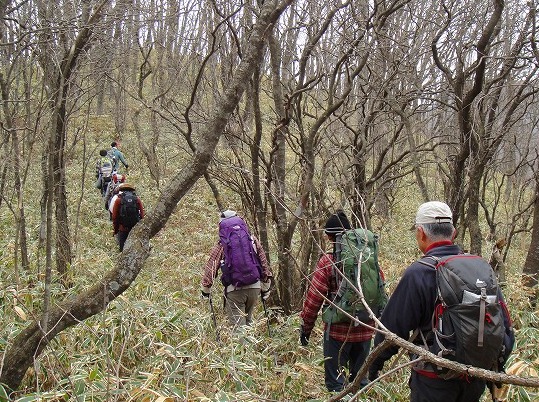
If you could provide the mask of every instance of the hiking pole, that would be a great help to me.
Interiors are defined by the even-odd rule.
[[[267,325],[268,336],[271,338],[272,335],[271,335],[269,319],[267,310],[266,305],[265,299],[261,296],[262,302],[263,307],[266,319]]]
[[[218,343],[220,340],[219,333],[217,325],[216,317],[214,309],[212,300],[211,295],[207,298],[209,299],[210,310],[212,315],[213,322],[215,327],[216,335],[216,339]]]

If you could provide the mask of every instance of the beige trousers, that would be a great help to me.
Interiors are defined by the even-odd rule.
[[[230,325],[235,328],[244,325],[250,325],[252,322],[252,316],[253,310],[260,297],[260,288],[246,288],[242,289],[238,289],[228,292],[226,296],[226,310]]]

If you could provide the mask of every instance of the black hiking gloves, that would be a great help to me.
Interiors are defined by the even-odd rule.
[[[499,397],[503,395],[504,391],[503,390],[503,384],[500,383],[498,384],[488,381],[487,381],[486,385],[490,392],[492,399],[493,402],[498,402],[506,399],[499,399]]]
[[[370,368],[368,378],[371,382],[376,380],[379,376],[379,371],[375,369],[373,370],[371,366],[371,370]]]
[[[302,346],[308,346],[309,343],[310,333],[306,333],[303,328],[303,326],[301,326],[300,335],[300,342]]]
[[[211,288],[210,287],[202,286],[201,289],[201,297],[204,298],[209,299],[210,297]]]

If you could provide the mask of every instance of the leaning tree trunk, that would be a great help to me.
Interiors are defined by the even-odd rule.
[[[4,355],[3,370],[0,376],[0,382],[12,389],[18,388],[27,370],[51,340],[62,331],[104,310],[108,304],[125,291],[137,277],[150,253],[150,241],[164,226],[180,200],[187,194],[198,179],[205,173],[219,139],[231,114],[237,106],[255,68],[262,60],[264,44],[267,35],[283,11],[293,0],[286,0],[280,2],[266,0],[261,13],[253,29],[244,55],[213,115],[202,130],[196,152],[181,171],[172,179],[167,188],[158,199],[154,208],[132,230],[115,268],[107,273],[102,280],[86,291],[51,308],[48,315],[48,325],[49,331],[45,337],[38,322],[33,322],[16,336]]]

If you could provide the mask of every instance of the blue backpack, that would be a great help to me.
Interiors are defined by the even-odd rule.
[[[254,246],[252,238],[244,220],[238,216],[222,219],[219,225],[219,236],[224,252],[224,259],[221,263],[221,268],[222,274],[221,281],[225,288],[230,285],[237,287],[241,287],[253,284],[260,280],[261,276],[261,265],[260,260]]]

